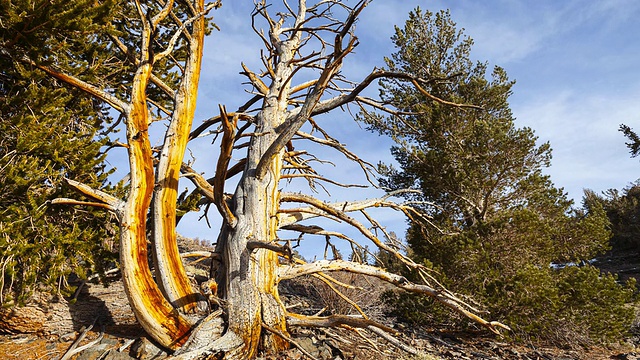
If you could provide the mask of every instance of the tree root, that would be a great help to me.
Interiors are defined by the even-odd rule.
[[[313,356],[307,351],[298,343],[290,337],[284,334],[280,331],[271,327],[270,327],[264,323],[262,323],[262,327],[267,330],[279,336],[296,347],[303,354],[309,358],[313,360],[317,359]]]
[[[207,358],[216,354],[225,353],[225,359],[242,359],[241,349],[244,345],[243,340],[237,335],[231,331],[227,330],[227,332],[222,336],[209,344],[193,349],[189,349],[186,347],[182,347],[186,351],[181,351],[166,359],[183,360],[191,360]],[[202,334],[206,334],[206,330],[203,328]]]

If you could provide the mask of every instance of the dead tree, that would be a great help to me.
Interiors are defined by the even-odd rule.
[[[313,273],[332,282],[331,271],[343,271],[375,277],[404,290],[429,296],[495,332],[504,325],[477,317],[477,311],[438,284],[423,267],[405,256],[380,224],[369,216],[366,209],[384,206],[416,219],[429,220],[408,203],[392,202],[390,193],[377,199],[324,202],[308,194],[281,192],[281,181],[297,177],[306,179],[311,188],[328,183],[348,187],[317,172],[313,166],[318,157],[302,149],[307,141],[337,150],[368,173],[372,167],[328,134],[321,125],[320,115],[346,106],[395,113],[376,100],[362,96],[363,91],[381,78],[395,78],[417,88],[435,102],[456,107],[471,107],[430,96],[421,85],[438,79],[427,79],[376,69],[358,82],[348,81],[341,73],[342,64],[358,44],[353,24],[370,1],[362,0],[350,4],[337,0],[299,1],[294,9],[284,0],[275,13],[265,1],[256,1],[251,25],[264,44],[260,71],[242,65],[242,72],[251,85],[252,97],[236,111],[230,113],[221,105],[219,114],[192,128],[201,65],[207,13],[219,3],[205,5],[203,0],[134,2],[138,38],[134,49],[115,34],[109,38],[134,70],[126,97],[57,70],[55,65],[40,65],[36,59],[22,59],[69,85],[84,90],[122,114],[126,128],[126,145],[130,169],[129,193],[124,200],[68,179],[68,184],[91,200],[56,199],[56,203],[95,206],[114,212],[120,221],[120,263],[127,296],[137,319],[151,337],[183,359],[224,352],[227,358],[245,359],[254,357],[258,350],[276,352],[290,347],[289,329],[294,326],[317,327],[345,326],[378,329],[384,332],[391,330],[364,316],[308,316],[287,311],[278,293],[278,282]],[[189,283],[177,249],[175,225],[178,181],[181,174],[193,182],[202,206],[215,205],[222,219],[210,279],[206,284],[209,295],[219,299],[222,309],[204,317],[204,296]],[[284,231],[310,236],[323,236],[328,241],[347,241],[360,250],[367,243],[422,275],[423,283],[415,283],[375,266],[341,260],[321,260],[307,263],[291,256],[291,246],[277,235]],[[218,128],[220,149],[214,177],[207,179],[183,161],[187,142],[212,127]],[[154,150],[150,140],[151,109],[167,113],[164,145]],[[336,219],[353,227],[363,239],[357,241],[344,234],[309,223],[316,218]],[[177,88],[165,84],[155,65],[166,58],[181,72]],[[156,280],[152,276],[147,258],[147,240],[152,243]],[[171,98],[167,107],[153,97],[159,92]],[[236,189],[227,189],[226,180],[238,175]],[[363,213],[369,224],[356,219],[351,213]],[[148,220],[152,222],[151,239],[147,239]]]

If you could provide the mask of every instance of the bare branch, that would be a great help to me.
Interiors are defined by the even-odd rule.
[[[215,202],[214,187],[200,174],[196,172],[188,165],[183,163],[181,167],[181,171],[185,177],[191,180],[198,190],[211,202]]]
[[[343,315],[332,315],[324,317],[316,316],[310,316],[292,313],[287,313],[287,322],[290,326],[313,327],[334,327],[342,325],[346,325],[358,328],[367,328],[371,326],[381,329],[390,333],[396,333],[396,331],[391,328],[372,320],[359,317]]]
[[[190,24],[199,18],[205,16],[211,9],[221,7],[221,1],[219,0],[215,2],[207,4],[203,11],[191,17],[186,21],[177,29],[172,37],[169,42],[165,50],[154,55],[155,60],[161,59],[167,56],[172,53],[176,44],[184,29]]]
[[[337,232],[333,231],[328,231],[318,226],[313,225],[309,226],[298,224],[290,224],[292,225],[281,226],[280,229],[283,230],[295,231],[301,234],[306,234],[322,236],[329,237],[335,237],[346,241],[350,243],[352,249],[358,249],[364,251],[368,253],[374,258],[378,260],[377,256],[373,253],[369,251],[363,246],[356,241],[342,233]],[[300,241],[300,238],[297,240]]]
[[[172,0],[168,0],[164,6],[163,6],[162,10],[151,19],[151,24],[154,28],[157,27],[160,22],[166,18],[171,11],[172,7],[173,7],[174,1]]]
[[[345,211],[335,208],[330,205],[310,196],[302,194],[287,194],[281,196],[282,201],[290,201],[306,203],[340,220],[345,222],[358,230],[363,235],[376,245],[379,249],[387,251],[407,266],[413,269],[421,268],[421,265],[417,264],[412,260],[406,256],[396,251],[388,245],[384,243],[364,225],[355,219],[347,215]],[[398,205],[388,201],[389,206],[396,206]],[[382,201],[377,204],[383,205]]]
[[[300,194],[288,193],[281,193],[281,202],[299,202],[316,204],[321,203],[321,208],[314,206],[311,208],[293,209],[283,209],[279,215],[279,223],[281,228],[307,219],[319,216],[323,214],[334,212],[343,212],[345,213],[357,211],[373,207],[385,207],[397,208],[403,206],[387,200],[389,197],[396,196],[412,190],[399,190],[390,193],[382,197],[355,201],[346,201],[331,203],[323,203],[309,196]],[[319,209],[323,211],[319,213],[315,209]],[[328,211],[325,209],[331,209]]]
[[[339,107],[347,104],[353,101],[367,88],[376,80],[381,78],[394,79],[398,79],[408,81],[415,85],[418,84],[418,90],[426,96],[436,102],[460,108],[467,108],[481,110],[484,108],[475,105],[465,104],[459,104],[441,99],[429,93],[419,85],[422,83],[427,84],[441,79],[424,79],[416,77],[410,74],[404,73],[393,72],[380,69],[375,69],[349,93],[339,95],[333,98],[319,102],[311,113],[311,116],[326,113]],[[294,118],[300,110],[300,109],[293,109],[288,117]]]
[[[196,187],[206,199],[210,203],[215,203],[214,192],[214,178],[205,179],[202,174],[198,173],[187,164],[183,163],[181,167],[181,173],[193,183]],[[226,175],[226,180],[236,175],[241,172],[245,165],[247,159],[243,159],[227,170]]]
[[[311,174],[285,174],[281,175],[280,179],[304,178],[324,181],[341,187],[347,188],[354,187],[362,188],[366,188],[369,186],[357,184],[346,184],[340,183],[334,180],[329,179],[319,175]]]
[[[328,271],[345,271],[374,277],[394,285],[397,287],[410,292],[427,295],[457,312],[462,314],[499,335],[499,328],[510,330],[509,327],[499,322],[494,321],[490,322],[483,319],[468,310],[468,305],[447,292],[425,285],[416,284],[408,281],[405,277],[388,272],[380,268],[374,266],[356,263],[340,260],[321,260],[311,263],[300,265],[282,265],[278,272],[280,280],[289,279],[299,276]]]
[[[364,312],[358,304],[345,295],[334,286],[333,286],[332,282],[336,282],[338,281],[329,276],[321,273],[311,274],[321,281],[327,285],[333,292],[350,305],[357,311],[358,311],[365,320],[368,318]]]
[[[134,65],[139,66],[139,60],[131,53],[129,49],[120,39],[113,35],[109,34],[110,39],[113,41],[120,50]],[[152,73],[150,77],[151,82],[164,92],[167,96],[174,97],[174,90],[169,87],[164,81]]]
[[[223,137],[221,143],[221,151],[218,160],[216,170],[216,174],[214,178],[214,202],[218,210],[225,220],[227,224],[233,228],[236,224],[236,220],[235,216],[227,204],[224,194],[224,183],[226,179],[228,165],[230,161],[234,143],[235,133],[237,126],[238,117],[236,116],[230,121],[223,106],[220,106],[220,112],[223,128]]]
[[[291,94],[295,94],[297,92],[301,91],[310,87],[316,84],[318,80],[316,79],[312,80],[311,80],[298,85],[294,87],[290,90]]]
[[[72,75],[66,74],[44,65],[37,64],[33,61],[29,59],[23,59],[23,61],[28,63],[47,73],[57,79],[62,81],[67,84],[85,92],[105,102],[121,113],[125,113],[130,110],[130,106],[116,97],[95,86],[84,81]]]
[[[66,198],[57,198],[52,200],[51,199],[51,204],[58,205],[77,205],[101,208],[115,212],[117,208],[114,208],[108,204],[97,202],[89,202]]]
[[[189,136],[189,140],[199,137],[206,129],[221,122],[221,116],[219,115],[214,117],[213,117],[206,120],[197,128],[191,132]],[[243,112],[249,107],[263,97],[258,95],[255,96],[240,109],[237,112],[227,113],[227,116],[236,117],[240,120],[251,122],[253,121],[253,117]]]
[[[68,199],[54,199],[52,203],[59,204],[68,203],[66,204],[81,205],[85,205],[104,208],[118,213],[123,205],[123,201],[109,194],[91,187],[87,185],[71,179],[63,179],[71,188],[98,202],[85,202]]]
[[[297,131],[296,135],[304,139],[309,140],[322,145],[328,146],[335,149],[340,152],[348,159],[355,162],[359,165],[368,181],[371,185],[376,186],[374,182],[371,178],[371,174],[372,174],[374,170],[374,166],[358,157],[356,154],[348,150],[344,144],[342,144],[335,139],[331,137],[323,131],[318,127],[316,128],[319,130],[325,135],[326,139],[322,139],[301,131]]]
[[[251,251],[260,248],[267,249],[273,251],[290,259],[291,259],[292,255],[292,250],[288,245],[282,246],[278,245],[274,243],[268,243],[260,241],[254,241],[256,240],[247,242],[247,249]]]
[[[362,104],[365,104],[382,111],[395,116],[410,115],[417,115],[421,113],[419,112],[400,111],[389,108],[385,106],[380,102],[367,97],[357,96],[355,99],[358,104],[360,108],[364,110]]]
[[[252,84],[258,91],[260,94],[265,95],[268,93],[269,89],[267,85],[254,73],[249,70],[247,66],[243,63],[241,63],[241,65],[244,71],[240,74],[247,76]]]
[[[389,333],[385,332],[378,328],[370,325],[367,329],[379,336],[383,338],[394,346],[413,355],[417,355],[418,351],[413,347],[395,338],[391,335]]]

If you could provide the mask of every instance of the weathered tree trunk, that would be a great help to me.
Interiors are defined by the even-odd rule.
[[[156,269],[156,279],[160,289],[172,305],[185,312],[192,312],[197,309],[205,310],[207,306],[204,298],[196,291],[192,287],[187,276],[179,254],[176,235],[176,208],[180,171],[195,111],[204,42],[205,26],[204,16],[198,16],[193,22],[188,57],[186,63],[183,77],[175,95],[174,109],[170,123],[165,135],[164,142],[157,167],[157,184],[155,188],[152,207],[153,223],[152,236],[154,261]],[[204,0],[195,1],[194,7],[197,12],[204,12]]]
[[[149,140],[148,130],[149,122],[146,91],[152,68],[148,51],[151,40],[151,28],[146,22],[142,37],[142,50],[140,62],[133,81],[130,104],[126,112],[127,139],[130,169],[130,191],[123,209],[119,209],[121,234],[120,239],[120,264],[125,291],[134,314],[147,333],[162,345],[170,349],[176,349],[187,340],[192,324],[180,315],[165,298],[155,282],[149,267],[147,248],[146,222],[155,183],[154,178],[153,156]]]
[[[246,247],[248,242],[253,241],[272,243],[276,241],[277,221],[277,214],[279,207],[279,192],[278,188],[282,166],[283,149],[272,157],[266,175],[259,178],[256,173],[257,166],[264,158],[267,151],[277,138],[277,127],[284,122],[286,114],[290,75],[292,71],[292,64],[288,61],[294,53],[283,47],[282,58],[276,71],[276,77],[265,97],[263,109],[257,117],[258,127],[255,132],[265,135],[252,137],[249,149],[245,171],[233,197],[233,209],[236,219],[235,226],[227,231],[228,236],[223,242],[223,257],[225,276],[222,288],[224,292],[223,296],[229,303],[229,329],[244,339],[244,347],[241,356],[247,358],[254,357],[259,345],[273,353],[288,347],[288,342],[274,334],[262,331],[262,323],[287,335],[285,309],[278,295],[277,282],[278,254],[272,251],[260,248],[252,250]]]
[[[244,342],[244,348],[238,358],[252,358],[260,346],[275,352],[288,347],[288,342],[270,333],[262,333],[262,322],[286,334],[285,309],[279,298],[277,287],[277,278],[278,256],[275,252],[263,249],[248,249],[247,242],[254,241],[269,243],[276,239],[278,199],[278,183],[281,166],[280,157],[276,157],[267,176],[261,180],[256,179],[251,170],[246,172],[234,195],[234,208],[237,220],[236,226],[232,229],[228,229],[228,234],[223,251],[224,273],[224,281],[221,288],[222,296],[228,301],[229,329],[242,338]],[[259,153],[266,150],[270,143],[266,137],[253,139],[252,153],[248,162],[248,169],[255,168],[260,158]]]
[[[274,76],[268,89],[263,88],[264,84],[259,84],[259,91],[266,92],[261,112],[256,117],[256,133],[262,135],[251,138],[244,172],[234,194],[232,211],[235,216],[235,224],[226,223],[225,235],[220,244],[224,264],[223,275],[219,274],[222,296],[228,303],[228,329],[244,340],[244,347],[237,358],[252,358],[260,347],[273,353],[286,349],[289,345],[287,341],[279,336],[267,331],[263,331],[262,323],[286,335],[286,311],[279,297],[277,286],[278,282],[277,278],[279,261],[277,252],[260,248],[248,249],[248,242],[274,243],[277,239],[279,199],[279,185],[284,151],[282,147],[274,154],[269,153],[282,130],[278,127],[285,123],[290,92],[291,75],[293,71],[295,50],[299,46],[300,38],[297,33],[286,41],[281,42],[278,48],[278,62],[274,71]],[[256,170],[264,161],[268,161],[265,174],[258,174]],[[271,36],[274,40],[280,36],[280,28],[272,30]],[[301,7],[298,19],[305,19],[305,7]]]
[[[147,252],[146,219],[151,199],[154,183],[151,148],[146,134],[148,130],[146,101],[144,93],[147,78],[143,75],[137,77],[135,87],[140,90],[133,93],[132,107],[129,117],[127,132],[130,156],[131,182],[129,195],[122,213],[120,244],[120,262],[124,287],[132,309],[142,327],[155,339],[168,348],[175,349],[185,342],[192,325],[181,317],[166,300],[155,282],[148,265]]]

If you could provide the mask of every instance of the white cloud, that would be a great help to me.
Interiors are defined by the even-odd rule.
[[[583,188],[590,188],[597,191],[603,191],[610,188],[621,188],[640,177],[640,165],[636,159],[631,159],[625,144],[625,139],[618,129],[620,123],[626,123],[632,126],[640,121],[640,104],[635,101],[640,95],[640,87],[635,90],[621,97],[615,95],[593,94],[586,95],[576,90],[560,90],[556,92],[541,94],[536,98],[514,107],[514,113],[518,117],[517,124],[521,126],[525,125],[534,129],[542,142],[549,141],[554,150],[552,164],[548,172],[557,186],[564,187],[572,198],[580,200]]]

